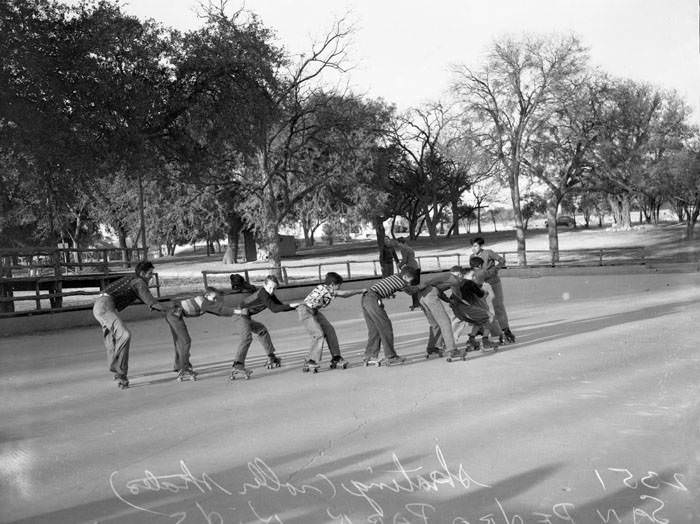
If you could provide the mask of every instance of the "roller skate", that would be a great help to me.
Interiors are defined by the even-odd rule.
[[[455,362],[461,360],[463,361],[466,360],[466,352],[465,350],[455,349],[456,350],[452,350],[446,360],[448,362]]]
[[[363,359],[363,364],[365,367],[372,366],[379,367],[382,365],[382,361],[377,357],[366,357],[364,358]]]
[[[387,366],[397,365],[404,364],[406,360],[406,358],[398,355],[394,355],[394,356],[387,358],[383,359],[381,363],[382,365]]]
[[[269,355],[266,364],[266,368],[269,369],[277,368],[281,367],[281,358],[277,357],[274,353]]]
[[[503,328],[503,335],[508,343],[515,343],[516,339],[514,335],[509,328],[505,328],[504,330]]]
[[[329,366],[330,369],[346,369],[348,366],[348,362],[341,356],[334,356],[331,360]]]
[[[308,373],[306,372],[318,373],[320,366],[320,365],[313,360],[306,360],[302,368],[302,372]]]
[[[119,381],[118,382],[117,386],[121,389],[123,390],[128,388],[129,386],[129,381],[126,375],[118,375],[118,378],[114,378]]]
[[[465,349],[466,352],[475,351],[477,351],[481,349],[481,347],[479,343],[474,335],[469,335],[468,341],[467,341]]]
[[[481,343],[484,351],[497,351],[499,347],[499,343],[492,341],[487,337],[482,337],[482,339]]]
[[[242,363],[235,362],[233,366],[231,373],[229,377],[229,381],[233,381],[238,378],[249,379],[251,374],[252,374],[252,370],[246,369]]]
[[[442,358],[444,355],[444,350],[440,348],[437,348],[433,347],[431,348],[427,348],[425,358],[428,359],[432,356],[437,356],[435,357]]]
[[[188,380],[192,381],[196,381],[197,375],[191,367],[188,367],[178,372],[177,379],[176,377],[177,382],[182,382]]]

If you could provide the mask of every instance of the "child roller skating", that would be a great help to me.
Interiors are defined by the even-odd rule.
[[[368,338],[363,361],[366,365],[377,365],[380,347],[383,347],[386,362],[392,361],[398,357],[394,348],[394,337],[392,324],[384,308],[382,300],[389,297],[398,291],[402,291],[410,295],[415,293],[420,289],[412,284],[416,277],[416,272],[410,268],[403,268],[400,274],[387,277],[378,281],[362,296],[361,303],[363,314],[368,330]]]
[[[324,340],[328,345],[331,356],[330,369],[345,369],[348,365],[341,356],[336,331],[320,310],[329,305],[335,297],[345,298],[364,293],[366,289],[350,290],[346,291],[340,290],[343,280],[341,276],[334,272],[330,272],[325,275],[324,283],[315,287],[297,307],[299,319],[311,337],[311,346],[305,360],[303,371],[310,371],[317,372],[321,360]]]
[[[241,340],[236,352],[232,368],[231,380],[246,374],[245,361],[254,334],[263,346],[268,358],[266,364],[267,369],[279,368],[282,362],[275,354],[275,349],[267,329],[263,324],[252,320],[252,316],[258,314],[266,308],[275,313],[294,310],[299,304],[283,304],[275,295],[275,291],[279,284],[278,279],[272,275],[267,275],[263,286],[242,300],[240,307],[248,313],[234,318],[239,322]]]
[[[185,322],[185,318],[199,317],[207,313],[219,316],[231,316],[246,314],[248,310],[229,307],[224,304],[221,292],[212,287],[206,287],[203,294],[185,299],[175,300],[172,307],[166,314],[166,320],[170,327],[175,349],[174,371],[178,372],[176,381],[181,382],[188,380],[195,381],[197,375],[194,371],[190,362],[191,339]]]

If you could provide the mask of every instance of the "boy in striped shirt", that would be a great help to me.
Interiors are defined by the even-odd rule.
[[[220,316],[247,315],[247,309],[243,308],[239,309],[226,306],[223,302],[221,292],[212,287],[206,287],[204,293],[191,298],[174,301],[173,306],[166,314],[166,320],[170,327],[173,338],[175,352],[174,371],[178,372],[177,380],[196,380],[196,375],[190,362],[191,339],[184,318],[198,317],[208,313]]]
[[[398,291],[402,291],[410,295],[418,290],[417,286],[413,285],[417,274],[413,268],[404,267],[398,275],[392,275],[376,282],[362,297],[361,306],[368,330],[368,339],[364,359],[365,365],[379,365],[378,354],[382,345],[385,358],[382,362],[388,365],[404,363],[405,358],[398,356],[394,348],[393,327],[389,318],[384,309],[382,299],[388,298]]]
[[[312,340],[311,347],[304,363],[303,371],[310,371],[317,372],[320,364],[324,339],[327,343],[332,357],[330,364],[331,369],[340,368],[345,369],[348,363],[342,358],[336,333],[333,327],[320,310],[328,306],[335,297],[345,298],[364,293],[366,289],[342,291],[339,289],[343,282],[342,278],[338,273],[330,272],[325,275],[324,283],[319,285],[311,291],[297,308],[299,319],[311,336]]]

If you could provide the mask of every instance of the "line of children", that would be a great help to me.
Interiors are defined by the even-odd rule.
[[[484,269],[484,260],[479,256],[471,256],[469,268],[453,267],[448,274],[433,278],[422,285],[417,285],[418,274],[415,268],[404,265],[398,274],[391,275],[376,282],[368,289],[341,291],[342,277],[336,273],[327,273],[323,284],[318,285],[299,303],[284,304],[274,295],[280,281],[270,274],[260,289],[250,285],[239,275],[230,275],[232,291],[246,294],[237,308],[224,305],[221,292],[208,286],[203,293],[188,299],[174,300],[170,308],[163,308],[147,289],[154,270],[152,262],[142,262],[137,265],[135,275],[123,278],[106,288],[94,303],[93,314],[101,325],[110,368],[122,389],[128,387],[128,362],[131,334],[116,313],[139,298],[152,310],[162,311],[171,330],[175,353],[174,367],[179,381],[196,378],[190,359],[191,340],[184,318],[200,317],[206,313],[233,318],[239,329],[240,343],[235,353],[230,379],[248,378],[252,372],[245,367],[245,361],[254,334],[267,353],[267,368],[279,367],[281,363],[266,327],[250,317],[268,309],[274,313],[297,310],[299,320],[311,337],[311,346],[304,362],[303,371],[318,371],[325,341],[331,354],[330,368],[347,368],[347,362],[343,359],[335,330],[320,310],[328,306],[336,296],[344,298],[362,294],[361,309],[369,332],[363,362],[367,365],[388,365],[404,363],[405,359],[397,354],[394,347],[393,327],[382,302],[400,290],[416,298],[430,325],[426,355],[449,351],[451,357],[463,356],[464,351],[457,348],[457,339],[466,322],[472,326],[467,349],[478,349],[475,336],[481,333],[484,350],[499,347],[488,337],[506,335],[509,341],[515,341],[510,330],[502,329],[484,299],[489,293],[481,288],[495,281],[501,290],[500,303],[494,302],[503,317],[502,290],[497,273],[503,259],[489,250],[480,249],[479,253],[490,261],[488,268]],[[449,303],[456,319],[451,321],[442,302]],[[483,245],[483,239],[474,239],[474,250]],[[379,352],[383,348],[385,358],[379,361]]]

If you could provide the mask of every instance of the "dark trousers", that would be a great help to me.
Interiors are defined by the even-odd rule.
[[[241,339],[234,358],[234,362],[244,364],[249,349],[254,335],[258,338],[265,351],[268,356],[274,354],[275,350],[268,331],[264,325],[256,321],[252,320],[250,316],[244,315],[234,315],[234,321],[239,327]]]
[[[307,356],[307,360],[313,360],[318,364],[321,360],[324,339],[327,343],[332,357],[340,357],[340,352],[339,345],[335,329],[321,312],[310,308],[304,304],[297,306],[298,317],[312,338],[311,348]]]
[[[368,339],[365,354],[365,358],[377,358],[380,348],[380,343],[383,347],[385,358],[395,357],[393,329],[391,322],[382,304],[380,306],[380,298],[374,292],[368,292],[362,296],[361,303],[363,314],[368,330]]]
[[[412,306],[413,308],[420,307],[420,298],[418,293],[415,293],[411,295],[412,301]],[[421,271],[420,267],[416,268],[415,267],[416,274],[416,278],[413,284],[414,285],[416,285],[420,283]]]
[[[108,296],[103,297],[98,297],[93,308],[93,316],[98,321],[101,326],[104,344],[106,349],[108,366],[110,371],[126,377],[128,372],[128,366],[131,334],[117,314],[113,299]]]
[[[185,370],[191,367],[190,360],[191,339],[185,322],[183,317],[177,314],[177,310],[170,310],[166,315],[166,321],[170,328],[173,339],[175,355],[174,360],[173,370],[178,371]]]

